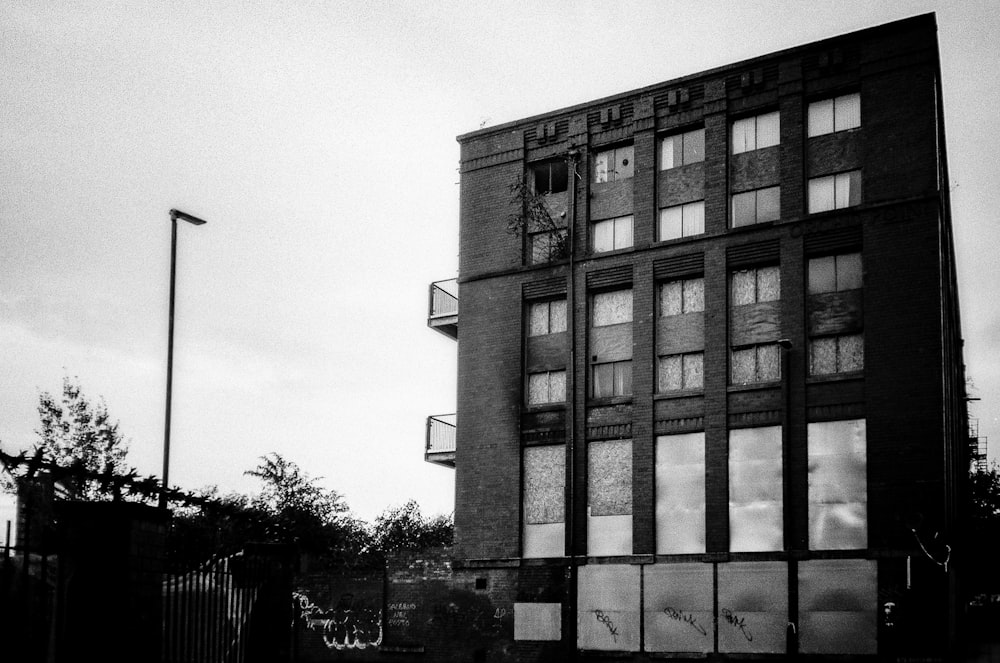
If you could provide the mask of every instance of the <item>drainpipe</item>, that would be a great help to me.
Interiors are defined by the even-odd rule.
[[[569,562],[566,576],[568,607],[568,633],[564,636],[567,643],[567,661],[577,661],[577,582],[575,508],[576,501],[575,480],[575,405],[577,393],[575,338],[575,229],[576,191],[578,175],[577,169],[579,150],[573,146],[567,153],[568,171],[567,239],[569,270],[567,289],[567,333],[569,345],[568,365],[566,446],[567,452],[566,533]]]

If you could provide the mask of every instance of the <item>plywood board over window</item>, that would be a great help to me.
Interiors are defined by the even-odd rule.
[[[523,503],[523,557],[532,558],[560,556],[564,555],[565,517],[565,449],[563,445],[524,448]]]
[[[611,651],[638,651],[640,646],[640,627],[641,565],[591,564],[579,567],[578,584],[577,630],[577,646],[584,650]]]
[[[730,551],[737,552],[779,551],[784,549],[783,521],[783,483],[781,426],[764,427],[730,430],[729,435],[729,495]]]
[[[719,651],[726,653],[785,653],[786,647],[788,568],[786,562],[736,562],[718,565],[718,607]]]
[[[712,565],[700,563],[680,563],[647,565],[643,567],[644,586],[643,601],[646,652],[711,653],[714,649],[714,594]]]
[[[595,556],[632,554],[632,440],[591,441],[588,445],[588,554]]]

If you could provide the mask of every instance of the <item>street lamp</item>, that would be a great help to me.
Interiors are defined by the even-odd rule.
[[[172,377],[174,314],[177,234],[177,220],[181,219],[197,226],[204,225],[206,221],[175,209],[170,209],[170,218],[172,226],[171,233],[170,279],[169,294],[168,341],[166,388],[166,404],[164,432],[162,483],[159,499],[159,508],[166,508],[169,473]]]

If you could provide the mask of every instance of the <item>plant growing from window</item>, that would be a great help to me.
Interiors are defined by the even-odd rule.
[[[559,224],[550,212],[544,193],[536,192],[526,173],[509,184],[510,202],[516,211],[507,216],[507,231],[514,236],[527,238],[529,262],[534,264],[563,259],[568,256],[568,235],[565,226]]]

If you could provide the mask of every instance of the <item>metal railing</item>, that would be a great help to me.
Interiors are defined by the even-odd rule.
[[[427,417],[427,427],[426,446],[425,450],[427,454],[442,453],[453,453],[456,449],[456,414],[448,414],[446,415],[435,415]]]
[[[431,283],[429,290],[429,318],[448,316],[458,315],[457,279],[449,279]]]

